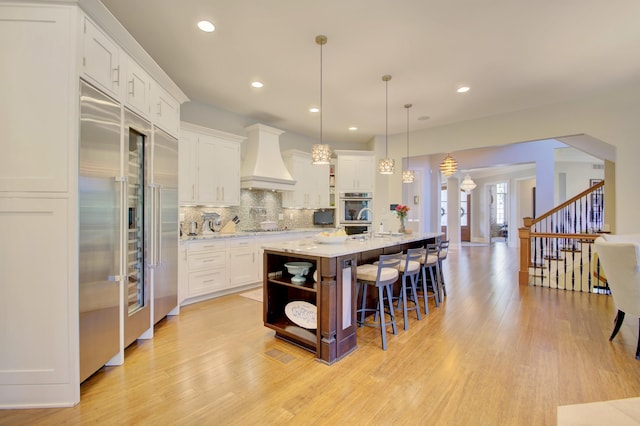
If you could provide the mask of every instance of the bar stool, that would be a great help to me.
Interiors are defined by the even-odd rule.
[[[440,245],[436,243],[434,244],[427,244],[424,250],[424,256],[420,259],[422,267],[422,273],[421,277],[422,281],[422,289],[425,307],[425,314],[428,314],[428,298],[433,296],[437,308],[440,304],[441,300],[441,290],[439,272],[439,259]],[[432,296],[429,296],[429,287],[431,287],[432,292]],[[429,281],[427,281],[427,269],[429,273]]]
[[[447,257],[448,250],[449,246],[449,240],[445,240],[440,243],[440,251],[438,257],[438,266],[440,278],[440,286],[445,297],[447,296],[445,281],[443,273],[442,263]]]
[[[397,334],[397,329],[392,299],[393,285],[398,279],[402,253],[386,255],[380,255],[377,265],[373,264],[366,264],[357,266],[357,279],[358,285],[362,287],[360,308],[356,310],[356,316],[359,317],[358,324],[362,326],[368,326],[379,327],[381,331],[382,349],[386,350],[387,346],[386,337],[386,327],[392,326],[393,335]],[[367,301],[367,288],[372,285],[378,289],[377,302],[377,306],[375,309],[366,307]],[[375,312],[374,322],[366,322],[365,317],[367,312]],[[385,313],[390,316],[390,322],[385,322]],[[385,291],[386,293],[387,304],[385,307]]]
[[[398,298],[398,308],[402,302],[404,325],[404,330],[408,330],[408,311],[415,310],[417,319],[421,320],[420,308],[417,293],[417,283],[421,270],[421,266],[420,261],[425,251],[421,248],[414,248],[412,249],[407,249],[407,253],[402,258],[399,270],[402,273],[401,288]],[[410,307],[407,305],[410,300],[414,304]],[[407,278],[410,282],[410,287],[407,286]],[[411,292],[407,295],[408,290]]]

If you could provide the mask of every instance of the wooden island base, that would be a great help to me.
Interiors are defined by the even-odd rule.
[[[362,241],[348,240],[342,244],[316,244],[307,239],[264,246],[263,290],[264,294],[263,311],[264,326],[274,330],[277,337],[315,353],[318,360],[331,365],[356,349],[356,265],[374,262],[382,254],[395,253],[440,240],[442,233],[395,236]],[[287,272],[284,263],[302,261],[312,263],[304,283],[292,282],[292,275]],[[314,313],[316,329],[311,328]]]

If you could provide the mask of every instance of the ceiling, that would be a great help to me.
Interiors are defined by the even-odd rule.
[[[315,41],[316,35],[327,35],[328,41],[322,49],[322,127],[324,142],[366,143],[375,135],[404,133],[408,122],[404,103],[411,103],[411,131],[579,98],[637,81],[640,71],[640,55],[636,54],[640,38],[640,2],[636,0],[545,0],[324,0],[101,0],[191,100],[212,105],[284,130],[316,138],[320,135],[320,114],[307,111],[320,103],[320,47]],[[202,33],[195,24],[204,18],[215,23],[216,32]],[[393,76],[388,83],[388,109],[386,113],[384,73]],[[463,95],[455,92],[460,84],[468,84],[472,89]],[[251,88],[250,83],[256,79],[265,83],[262,89]],[[358,131],[348,131],[349,126],[358,126]]]

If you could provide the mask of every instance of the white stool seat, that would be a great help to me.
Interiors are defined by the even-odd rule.
[[[377,279],[378,268],[377,263],[373,264],[366,264],[357,266],[357,279],[363,281],[375,282]],[[380,280],[384,282],[392,280],[394,281],[398,278],[399,274],[398,269],[386,267],[382,267],[380,273]]]

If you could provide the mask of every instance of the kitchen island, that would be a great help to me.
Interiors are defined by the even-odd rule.
[[[401,234],[357,240],[350,238],[340,244],[321,244],[313,237],[264,245],[263,280],[263,318],[265,326],[274,330],[277,337],[315,353],[318,360],[328,364],[332,364],[356,349],[356,265],[374,262],[382,254],[395,253],[441,240],[442,233],[424,233],[420,234]],[[286,270],[285,264],[292,262],[307,262],[311,265],[303,279],[296,278]]]

